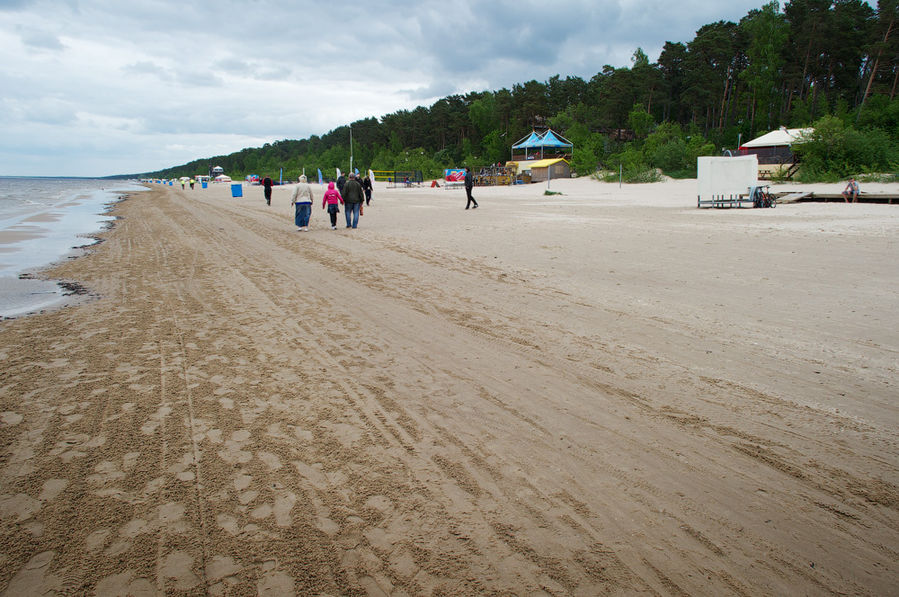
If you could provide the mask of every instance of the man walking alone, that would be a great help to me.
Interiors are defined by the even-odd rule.
[[[473,184],[473,176],[469,167],[466,166],[465,171],[466,171],[465,176],[464,183],[467,196],[467,203],[465,209],[469,209],[470,205],[473,203],[473,207],[475,208],[479,207],[477,201],[473,198],[472,194]]]
[[[272,179],[267,175],[263,178],[262,184],[264,188],[264,194],[267,206],[271,204],[272,189],[273,183]]]

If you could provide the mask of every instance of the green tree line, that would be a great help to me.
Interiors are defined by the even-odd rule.
[[[220,165],[235,179],[252,173],[276,175],[282,167],[285,177],[295,178],[305,168],[307,175],[321,169],[326,178],[350,167],[350,131],[352,127],[354,165],[361,170],[422,170],[427,177],[441,176],[443,168],[482,165],[510,160],[510,146],[536,127],[551,127],[574,143],[572,166],[578,175],[622,168],[633,181],[650,179],[660,171],[673,176],[695,176],[696,156],[716,154],[778,127],[815,127],[817,136],[795,146],[802,159],[802,178],[819,180],[869,172],[894,173],[899,167],[899,21],[899,0],[878,0],[876,9],[861,0],[791,0],[782,7],[776,0],[748,13],[738,23],[722,21],[702,26],[690,42],[666,42],[655,63],[638,47],[629,67],[606,66],[589,79],[556,75],[543,82],[532,80],[504,89],[446,96],[432,105],[359,120],[305,140],[283,140],[142,175],[172,177],[206,173],[211,165]]]

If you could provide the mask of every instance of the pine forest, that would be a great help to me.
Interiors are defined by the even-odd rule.
[[[334,177],[336,167],[346,171],[350,164],[350,126],[354,164],[361,170],[421,170],[426,177],[440,177],[444,168],[492,164],[510,160],[510,145],[533,130],[551,128],[573,142],[572,170],[580,177],[622,170],[629,182],[653,181],[662,176],[695,177],[697,155],[715,155],[776,128],[815,128],[794,147],[800,159],[799,179],[829,181],[856,174],[895,180],[899,165],[899,40],[897,17],[899,0],[878,0],[875,8],[860,0],[793,0],[782,6],[776,0],[746,14],[738,23],[723,21],[703,25],[689,42],[666,42],[656,62],[636,47],[629,67],[604,66],[588,80],[579,77],[556,75],[545,81],[529,80],[504,89],[446,96],[432,105],[359,120],[307,139],[280,141],[226,155],[213,156],[141,176],[174,177],[206,173],[213,162],[236,179],[252,173],[296,178],[303,169]]]

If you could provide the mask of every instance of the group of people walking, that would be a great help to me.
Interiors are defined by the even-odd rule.
[[[326,210],[329,215],[332,230],[337,228],[337,215],[340,210],[339,206],[344,205],[346,227],[355,229],[358,225],[359,218],[364,212],[363,204],[370,205],[373,188],[370,178],[366,176],[360,181],[352,172],[347,179],[341,175],[336,182],[329,182],[328,187],[322,198],[322,209]],[[304,174],[299,180],[292,193],[291,204],[295,209],[295,223],[299,231],[308,231],[308,228],[313,200],[312,190]],[[268,193],[265,200],[270,204],[270,197]]]
[[[361,178],[351,172],[347,177],[340,175],[336,182],[330,182],[322,198],[322,208],[329,214],[331,229],[337,229],[337,215],[340,211],[340,205],[344,206],[346,228],[357,229],[359,218],[364,214],[364,206],[370,206],[373,190],[372,180],[367,176]],[[305,175],[301,175],[292,192],[291,203],[295,211],[295,223],[298,231],[308,231],[313,202],[313,193]],[[466,167],[465,186],[467,201],[465,209],[478,208],[478,204],[472,195],[473,183],[473,176],[470,169]],[[266,203],[271,206],[272,180],[266,175],[262,181]]]

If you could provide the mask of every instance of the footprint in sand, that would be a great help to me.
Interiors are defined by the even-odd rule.
[[[149,534],[154,535],[164,530],[171,533],[183,534],[188,532],[191,528],[189,523],[185,519],[186,509],[184,505],[174,502],[169,502],[158,507],[156,515],[148,520],[139,518],[133,519],[121,526],[117,534],[107,528],[101,528],[93,531],[86,539],[86,546],[90,552],[96,551],[109,544],[105,551],[105,556],[114,557],[126,552],[131,549],[135,541],[142,535]]]
[[[24,417],[20,414],[11,411],[7,411],[0,414],[0,421],[5,425],[13,426],[17,425],[23,421]]]
[[[245,442],[250,438],[251,434],[245,430],[241,430],[232,433],[231,439],[224,441],[224,449],[218,452],[219,457],[226,462],[230,464],[246,464],[252,459],[253,453],[242,449]]]
[[[257,595],[261,597],[291,597],[296,595],[294,578],[285,573],[277,570],[277,562],[271,560],[263,563],[262,567],[265,572],[263,576],[257,584]]]
[[[239,580],[237,576],[243,568],[234,562],[233,558],[222,556],[213,556],[206,567],[206,578],[210,584],[208,588],[208,593],[213,596],[220,595],[225,595],[230,593],[230,588],[237,584]]]
[[[153,435],[161,425],[164,418],[172,412],[172,408],[168,406],[161,406],[154,414],[150,415],[147,421],[141,426],[141,432],[147,435]]]
[[[194,468],[194,456],[192,451],[190,451],[185,453],[173,464],[169,467],[168,472],[175,474],[178,479],[182,481],[193,481],[195,477]]]
[[[64,479],[49,479],[43,484],[41,493],[35,498],[26,494],[0,495],[0,519],[15,518],[16,523],[28,520],[43,508],[45,504],[57,498],[68,485],[68,481]]]
[[[180,551],[176,551],[167,555],[163,561],[160,570],[162,574],[168,581],[172,582],[176,591],[186,591],[196,586],[200,583],[199,577],[192,572],[193,559],[189,554]]]
[[[100,581],[97,585],[95,590],[97,595],[113,597],[151,597],[157,594],[155,586],[150,580],[143,578],[138,578],[134,579],[135,572],[130,570],[110,576]]]
[[[21,595],[44,595],[61,593],[63,588],[63,581],[61,577],[55,575],[50,572],[50,564],[55,556],[55,552],[50,551],[37,554],[28,561],[23,568],[15,574],[3,593],[3,597],[11,597]]]

